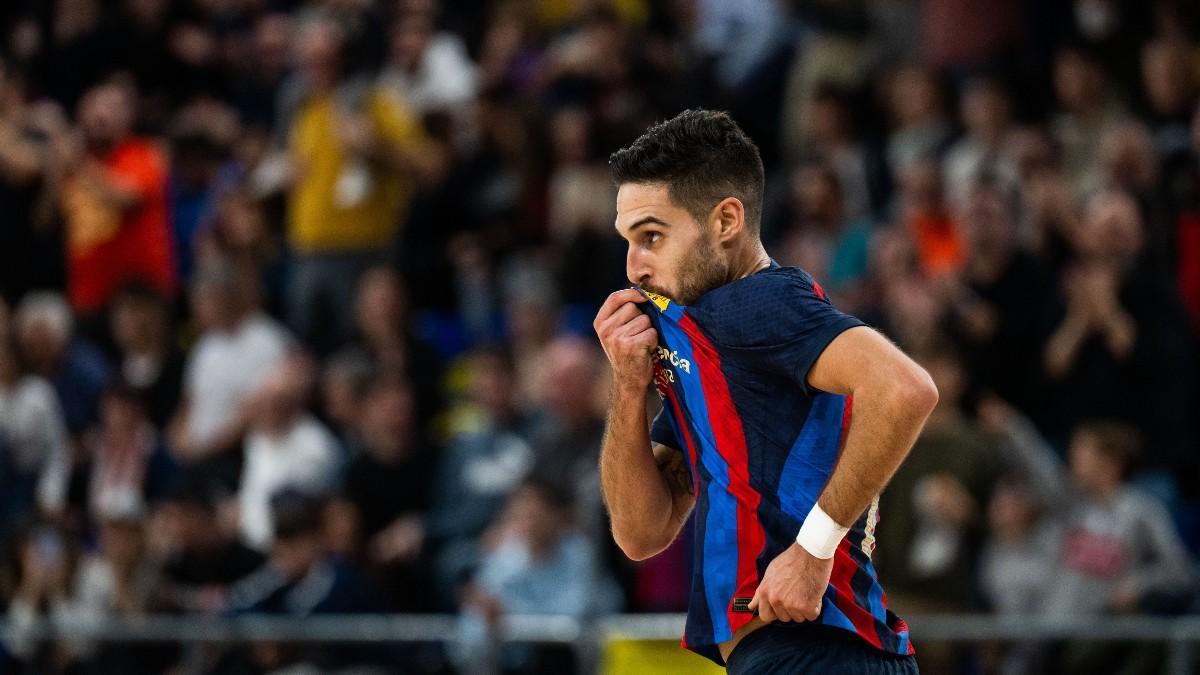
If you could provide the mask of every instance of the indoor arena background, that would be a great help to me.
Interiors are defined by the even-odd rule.
[[[654,122],[693,106],[728,110],[759,145],[768,171],[762,234],[774,259],[810,270],[840,307],[879,328],[933,373],[942,402],[883,498],[875,561],[893,609],[908,619],[925,673],[1192,673],[1200,534],[1200,5],[1191,0],[571,0],[7,0],[0,10],[0,673],[692,673],[711,666],[678,647],[690,576],[690,533],[647,562],[626,561],[609,536],[596,475],[608,373],[590,322],[604,296],[627,284],[606,157]]]

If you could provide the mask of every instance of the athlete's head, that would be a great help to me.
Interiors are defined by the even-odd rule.
[[[626,272],[630,281],[687,305],[712,289],[733,279],[731,261],[751,247],[758,248],[764,178],[763,166],[758,149],[727,113],[690,109],[669,120],[654,125],[630,145],[614,153],[608,160],[614,181],[618,187],[616,228],[629,243]]]

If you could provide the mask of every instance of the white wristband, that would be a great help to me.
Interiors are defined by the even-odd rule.
[[[813,556],[819,559],[829,559],[833,557],[837,547],[848,531],[849,527],[842,527],[823,511],[819,505],[815,504],[804,521],[796,538],[796,542]]]

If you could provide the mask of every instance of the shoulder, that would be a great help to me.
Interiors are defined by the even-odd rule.
[[[820,284],[805,270],[795,267],[777,267],[762,271],[713,290],[701,298],[688,312],[717,341],[727,346],[745,348],[777,346],[790,341],[811,329],[814,322],[834,309]]]

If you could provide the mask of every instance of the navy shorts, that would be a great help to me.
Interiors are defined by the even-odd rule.
[[[783,675],[802,674],[837,675],[915,675],[919,672],[915,656],[910,655],[902,656],[878,650],[859,637],[845,630],[820,624],[776,622],[756,630],[741,640],[730,655],[726,671],[731,675]]]

